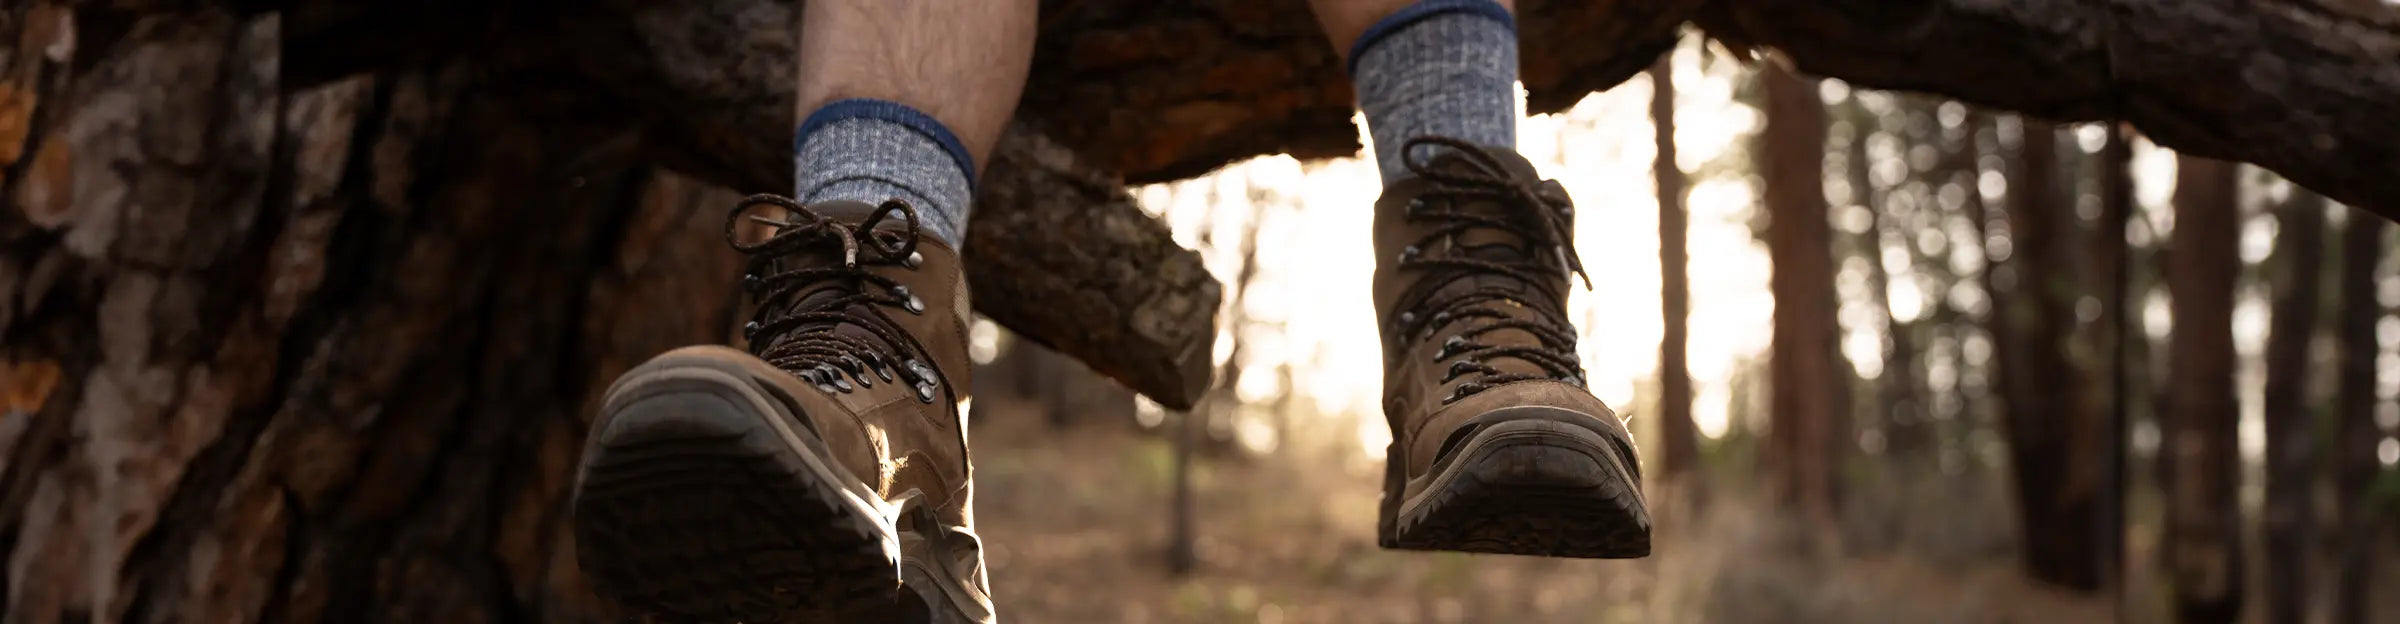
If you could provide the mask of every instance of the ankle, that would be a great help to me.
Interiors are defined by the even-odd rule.
[[[904,200],[917,210],[927,234],[953,247],[961,245],[972,201],[974,167],[970,153],[950,130],[932,117],[901,104],[882,100],[852,99],[829,103],[804,120],[795,136],[796,199],[808,204],[848,199],[872,204],[892,199]]]

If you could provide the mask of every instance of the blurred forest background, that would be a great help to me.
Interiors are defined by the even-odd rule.
[[[1520,142],[1545,175],[1563,180],[1579,203],[1577,233],[1597,286],[1572,301],[1595,390],[1627,416],[1642,442],[1659,523],[1657,554],[1642,562],[1595,562],[1384,552],[1372,546],[1376,477],[1388,434],[1375,410],[1380,357],[1365,293],[1372,163],[1266,158],[1138,191],[1227,285],[1216,387],[1195,411],[1171,413],[985,321],[976,327],[976,457],[1002,615],[1025,621],[1326,622],[2381,622],[2400,617],[2400,443],[2392,435],[2400,414],[2400,285],[2389,224],[2248,166],[2178,155],[2104,124],[2057,125],[1932,97],[1860,89],[1731,59],[1692,40],[1638,80],[1522,126]]]
[[[973,432],[980,522],[1002,619],[1030,623],[2132,622],[2354,624],[2400,621],[2400,270],[2388,217],[2400,214],[2400,6],[2388,0],[1993,2],[1982,0],[1522,0],[1522,150],[1576,198],[1578,240],[1596,287],[1571,299],[1589,381],[1640,437],[1658,533],[1650,559],[1579,561],[1380,551],[1372,533],[1386,430],[1378,412],[1380,358],[1368,301],[1370,203],[1378,193],[1339,62],[1299,0],[1046,1],[1029,90],[982,183],[965,253],[978,312]],[[793,1],[32,0],[0,3],[0,604],[0,622],[619,622],[579,576],[566,515],[573,466],[598,395],[626,367],[675,346],[736,340],[738,256],[724,248],[724,213],[743,192],[789,189]]]

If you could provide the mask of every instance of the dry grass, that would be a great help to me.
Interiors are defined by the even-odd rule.
[[[1379,466],[1331,445],[1292,449],[1262,458],[1211,460],[1199,471],[1201,570],[1177,579],[1165,572],[1171,456],[1164,441],[1108,427],[1050,434],[1029,418],[993,418],[976,429],[980,517],[1003,619],[1015,623],[1084,622],[1526,622],[1860,622],[2060,623],[2110,620],[2107,603],[2029,586],[2002,557],[1901,555],[1910,548],[1889,548],[1877,555],[1838,554],[1830,538],[1797,534],[1742,498],[1714,497],[1704,515],[1662,508],[1655,556],[1639,561],[1588,561],[1385,551],[1373,545]],[[1937,517],[1984,518],[2007,508],[1946,504]]]

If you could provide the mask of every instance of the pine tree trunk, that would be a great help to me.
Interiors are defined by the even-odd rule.
[[[1993,324],[2007,324],[2013,340],[1995,341],[1996,366],[2003,369],[2000,385],[2017,496],[2025,563],[2034,578],[2073,589],[2094,591],[2102,581],[2098,541],[2103,521],[2099,497],[2103,491],[2106,419],[2091,399],[2089,375],[2068,354],[2076,321],[2074,306],[2084,289],[2068,252],[2074,219],[2060,181],[2055,128],[2026,119],[2007,192],[2009,260],[1995,267],[1994,289],[2007,291],[2007,297],[1995,297]]]
[[[2233,163],[2179,155],[2172,234],[2166,265],[2172,315],[2168,376],[2161,413],[2164,437],[2160,460],[2165,478],[2166,537],[2163,548],[2171,581],[2177,620],[2189,624],[2228,623],[2239,618],[2245,575],[2239,529],[2237,427],[2238,409],[2234,394],[2235,366],[2231,319],[2240,260],[2232,251],[2238,241],[2237,168]]]
[[[1761,72],[1767,99],[1765,125],[1758,148],[1765,206],[1770,221],[1766,235],[1772,267],[1770,288],[1776,301],[1769,357],[1772,425],[1769,462],[1780,499],[1812,520],[1829,523],[1836,515],[1837,450],[1848,442],[1837,427],[1843,420],[1836,391],[1851,382],[1840,363],[1838,329],[1834,315],[1833,259],[1830,226],[1823,191],[1822,163],[1828,123],[1814,83],[1769,64]]]
[[[2321,290],[2326,204],[2320,196],[2301,192],[2278,209],[2276,216],[2279,227],[2270,283],[2273,291],[2271,326],[2265,353],[2266,383],[2264,392],[2266,488],[2260,525],[2263,541],[2266,614],[2269,622],[2303,622],[2307,620],[2315,519],[2310,500],[2315,484],[2316,431],[2314,413],[2305,394]]]
[[[2339,515],[2338,553],[2333,624],[2365,624],[2371,621],[2369,610],[2376,595],[2369,582],[2374,577],[2380,522],[2373,499],[2368,495],[2372,482],[2383,469],[2376,455],[2383,433],[2376,422],[2376,361],[2378,357],[2377,324],[2385,312],[2377,296],[2376,268],[2388,243],[2389,225],[2363,210],[2352,210],[2345,221],[2336,294],[2340,298],[2335,330],[2338,355],[2337,447],[2332,450]]]
[[[2127,492],[2126,459],[2132,394],[2131,343],[2136,339],[2132,325],[2131,249],[2127,234],[2133,216],[2134,202],[2130,167],[2131,141],[2124,129],[2110,122],[2102,152],[2095,162],[2101,205],[2101,223],[2092,241],[2094,273],[2108,280],[2097,341],[2107,346],[2108,354],[2103,361],[2107,377],[2107,425],[2104,447],[2104,482],[2100,498],[2103,509],[2099,530],[2100,562],[2107,585],[2119,589],[2114,593],[2122,614],[2125,600],[2124,549]]]
[[[1663,57],[1648,71],[1653,90],[1650,107],[1656,148],[1653,167],[1658,205],[1659,247],[1663,328],[1658,373],[1660,389],[1658,424],[1662,449],[1657,459],[1662,478],[1680,478],[1692,474],[1699,465],[1698,431],[1692,417],[1693,388],[1686,356],[1689,317],[1688,222],[1685,206],[1687,179],[1677,162],[1675,142],[1675,112],[1671,57]],[[1697,483],[1686,479],[1686,487],[1697,487]]]
[[[1901,322],[1893,310],[1891,297],[1892,275],[1883,260],[1887,236],[1912,249],[1915,243],[1906,237],[1906,225],[1896,225],[1886,190],[1877,187],[1872,175],[1868,142],[1873,133],[1872,114],[1853,100],[1848,109],[1854,129],[1845,150],[1847,178],[1853,200],[1866,210],[1870,222],[1859,238],[1862,257],[1869,262],[1869,292],[1886,332],[1882,372],[1878,377],[1879,426],[1884,438],[1884,454],[1901,460],[1904,471],[1925,468],[1920,462],[1932,451],[1931,423],[1927,409],[1916,334],[1918,322]],[[1924,140],[1912,125],[1902,142],[1903,146]],[[1906,109],[1931,115],[1930,106],[1912,99]],[[1928,176],[1936,189],[1947,170],[1938,167]],[[1911,210],[1912,218],[1934,207],[1920,203]]]

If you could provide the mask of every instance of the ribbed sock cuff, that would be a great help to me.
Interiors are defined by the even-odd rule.
[[[959,139],[943,124],[929,115],[909,106],[891,101],[862,98],[852,98],[831,102],[821,107],[803,119],[795,135],[794,148],[797,154],[811,134],[835,122],[852,119],[871,119],[899,124],[933,141],[943,149],[955,163],[971,185],[974,180],[976,170],[972,155]]]
[[[1514,23],[1504,8],[1490,0],[1423,0],[1379,21],[1359,42],[1350,62],[1359,105],[1366,118],[1379,170],[1386,183],[1409,176],[1405,160],[1432,158],[1439,149],[1421,149],[1404,155],[1401,149],[1405,142],[1419,137],[1443,136],[1483,145],[1511,147],[1515,144],[1518,49]]]
[[[942,124],[920,111],[889,101],[855,99],[835,102],[807,116],[795,138],[796,197],[805,204],[840,199],[876,203],[898,198],[913,206],[926,233],[955,246],[961,245],[973,197],[971,157],[964,147]]]
[[[1479,16],[1495,20],[1514,37],[1516,25],[1513,15],[1503,6],[1492,0],[1421,0],[1369,26],[1354,43],[1348,56],[1348,71],[1353,76],[1357,76],[1359,63],[1365,52],[1391,34],[1424,19],[1445,14],[1455,13]]]

